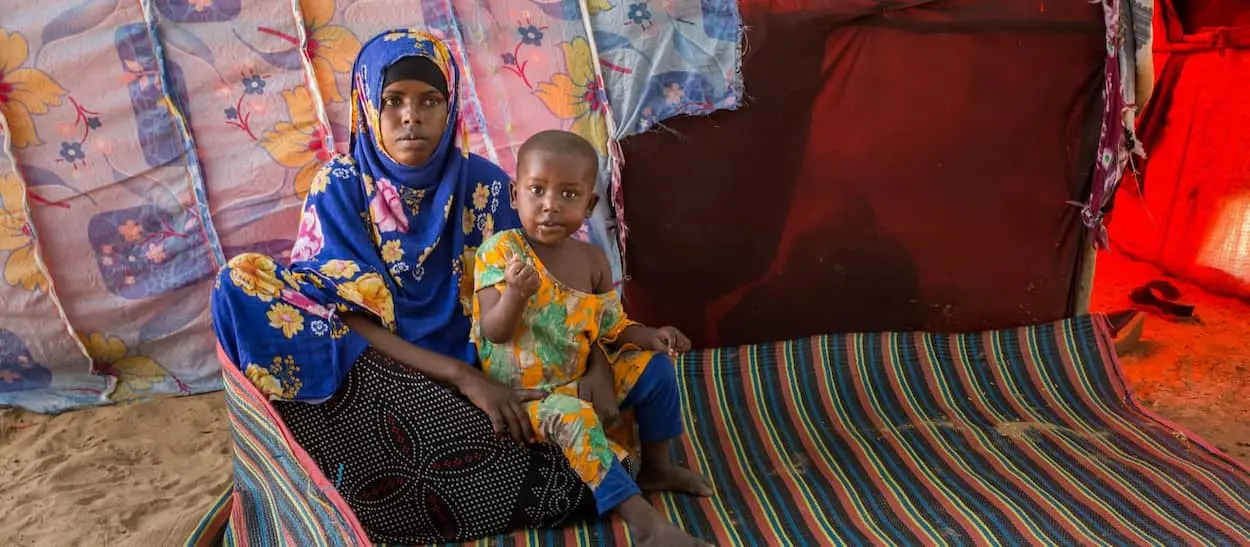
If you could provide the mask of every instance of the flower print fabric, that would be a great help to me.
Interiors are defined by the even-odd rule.
[[[520,325],[509,343],[497,344],[480,337],[476,325],[473,332],[484,371],[503,384],[516,388],[546,390],[553,394],[540,401],[526,403],[525,407],[540,439],[560,446],[573,469],[592,489],[597,488],[615,459],[625,459],[632,449],[631,442],[615,432],[609,439],[590,404],[577,398],[580,378],[585,374],[587,359],[594,346],[612,344],[628,326],[635,324],[626,317],[617,293],[589,294],[567,287],[548,273],[518,228],[502,232],[488,239],[477,249],[474,290],[490,287],[504,288],[504,271],[513,255],[534,267],[540,280],[539,290],[530,299]],[[620,351],[607,351],[613,374],[618,405],[629,394],[655,353],[625,347]],[[479,318],[480,308],[474,299],[474,316]]]
[[[307,208],[301,216],[300,222],[297,233],[297,240],[291,251],[291,261],[297,261],[307,260],[317,255],[323,246],[324,240],[319,218],[316,208]]]
[[[408,231],[408,220],[401,202],[398,189],[386,179],[379,179],[376,183],[376,193],[370,201],[370,212],[379,231],[384,233],[397,231],[404,232]]]

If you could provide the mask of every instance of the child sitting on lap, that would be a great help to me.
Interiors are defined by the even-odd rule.
[[[640,496],[641,490],[672,490],[708,497],[713,491],[705,478],[671,461],[668,444],[683,433],[672,355],[689,349],[690,341],[674,327],[649,328],[627,319],[613,286],[609,262],[601,249],[572,237],[594,210],[598,159],[592,146],[578,135],[563,131],[544,131],[525,141],[518,154],[517,176],[511,187],[512,202],[517,208],[524,229],[504,231],[483,242],[476,255],[473,333],[484,372],[512,388],[545,390],[551,395],[524,405],[539,441],[560,445],[571,466],[592,489],[601,515],[616,510],[641,545],[705,545],[667,522]],[[636,484],[620,462],[627,452],[606,438],[603,424],[613,424],[626,407],[634,410],[642,447],[642,467]]]

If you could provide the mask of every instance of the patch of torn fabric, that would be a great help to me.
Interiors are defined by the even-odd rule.
[[[589,0],[586,5],[616,128],[616,140],[646,131],[664,120],[681,115],[706,115],[718,110],[736,110],[742,102],[741,51],[744,29],[736,0],[703,0],[699,2],[675,2],[659,0],[622,0],[614,5],[607,0]]]

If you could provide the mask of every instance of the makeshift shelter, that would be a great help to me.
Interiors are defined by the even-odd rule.
[[[1155,32],[1156,65],[1159,75],[1154,95],[1142,114],[1139,133],[1148,158],[1136,166],[1139,175],[1123,186],[1114,211],[1113,243],[1132,256],[1151,262],[1165,271],[1213,291],[1243,298],[1250,297],[1250,153],[1250,108],[1246,101],[1246,86],[1250,79],[1250,3],[1233,0],[1167,0],[1160,2]]]
[[[1079,308],[1082,264],[1133,144],[1124,128],[1148,13],[1137,1],[1059,2],[830,0],[662,1],[425,0],[407,22],[445,35],[468,70],[473,148],[510,168],[513,148],[533,130],[559,125],[589,136],[603,156],[605,202],[586,232],[616,260],[635,316],[682,325],[701,346],[739,345],[690,354],[680,364],[690,441],[678,451],[692,465],[719,478],[720,496],[707,502],[661,496],[665,512],[684,526],[723,544],[931,543],[1008,542],[1040,537],[1057,543],[1234,542],[1250,534],[1250,487],[1244,467],[1140,406],[1126,393],[1100,317],[1066,318]],[[312,172],[344,138],[346,71],[360,39],[392,26],[399,2],[222,0],[23,6],[0,0],[0,89],[6,157],[0,159],[4,271],[0,402],[48,412],[153,394],[198,392],[222,387],[204,305],[211,273],[230,255],[255,250],[280,255],[289,247],[296,209]],[[235,487],[222,498],[192,541],[230,540],[241,544],[356,545],[366,535],[327,477],[295,443],[268,402],[230,363],[223,363],[235,444]],[[619,522],[517,535],[518,543],[624,542]],[[963,335],[826,333],[907,330],[986,331]]]

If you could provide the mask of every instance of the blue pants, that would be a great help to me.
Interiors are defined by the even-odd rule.
[[[633,409],[641,443],[657,443],[676,437],[684,433],[680,415],[680,402],[673,362],[668,356],[662,353],[656,353],[640,376],[636,384],[621,404],[622,409]],[[616,460],[594,493],[599,514],[603,515],[615,509],[628,498],[642,493],[640,489],[619,460]]]

